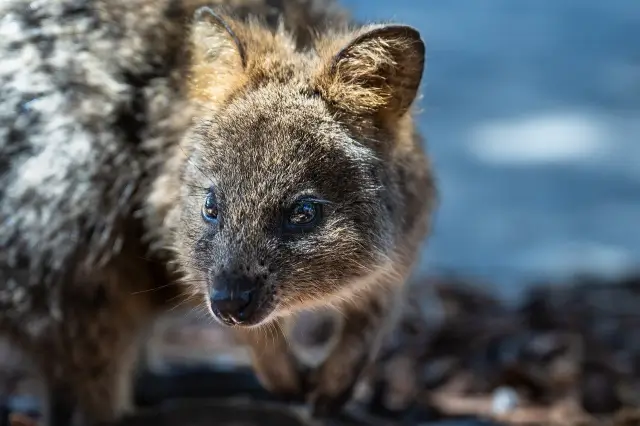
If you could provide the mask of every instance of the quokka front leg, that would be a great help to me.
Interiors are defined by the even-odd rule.
[[[238,329],[237,334],[241,341],[249,347],[254,371],[262,385],[269,391],[284,398],[298,399],[302,396],[303,390],[302,378],[297,366],[296,361],[291,352],[286,338],[279,323],[275,323],[256,329]]]
[[[341,308],[341,313],[345,316],[343,325],[339,332],[339,339],[324,363],[311,373],[309,398],[315,416],[325,416],[333,414],[340,410],[351,397],[355,386],[365,370],[370,366],[377,356],[386,333],[394,323],[400,297],[400,290],[383,291],[367,295],[351,305],[346,305]]]

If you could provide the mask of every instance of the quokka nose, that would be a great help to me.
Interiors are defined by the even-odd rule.
[[[241,289],[237,286],[221,285],[213,289],[210,294],[210,299],[213,312],[220,320],[229,325],[237,325],[249,321],[256,310],[258,300],[255,288]]]

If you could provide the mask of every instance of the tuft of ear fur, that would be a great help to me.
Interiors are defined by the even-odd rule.
[[[384,25],[371,28],[367,28],[361,33],[353,38],[337,52],[333,51],[331,58],[325,62],[316,82],[317,90],[327,99],[334,103],[337,108],[356,114],[390,114],[396,117],[402,116],[411,106],[416,97],[421,82],[425,59],[425,46],[418,31],[412,27],[401,25]]]
[[[243,84],[246,77],[243,71],[247,65],[246,49],[242,42],[236,34],[234,27],[238,25],[234,20],[205,6],[198,8],[195,12],[190,36],[191,62],[189,88],[191,98],[213,106],[222,103],[232,89]]]

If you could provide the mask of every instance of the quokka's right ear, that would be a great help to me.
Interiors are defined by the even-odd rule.
[[[425,59],[425,46],[418,31],[406,25],[375,25],[363,29],[344,44],[339,40],[339,49],[332,50],[336,45],[329,45],[330,49],[324,49],[325,59],[324,64],[316,81],[318,89],[323,96],[340,108],[355,113],[377,113],[390,114],[396,117],[403,115],[409,109],[417,95],[423,72]]]
[[[197,9],[194,13],[190,39],[191,47],[191,70],[190,87],[194,97],[203,101],[220,102],[231,87],[236,87],[242,83],[247,62],[246,49],[243,42],[238,36],[234,26],[237,22],[205,6]]]

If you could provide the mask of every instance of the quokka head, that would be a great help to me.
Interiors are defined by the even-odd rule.
[[[318,37],[309,49],[296,48],[294,39],[281,28],[273,31],[256,21],[240,20],[204,7],[196,12],[191,33],[190,99],[198,106],[196,117],[182,144],[188,160],[183,163],[175,238],[182,269],[197,293],[204,295],[215,317],[225,325],[255,326],[305,307],[348,299],[387,271],[401,235],[403,201],[398,190],[401,179],[392,163],[396,147],[414,136],[409,112],[420,85],[424,61],[424,45],[416,29],[399,25],[378,25],[352,30],[346,29]]]

